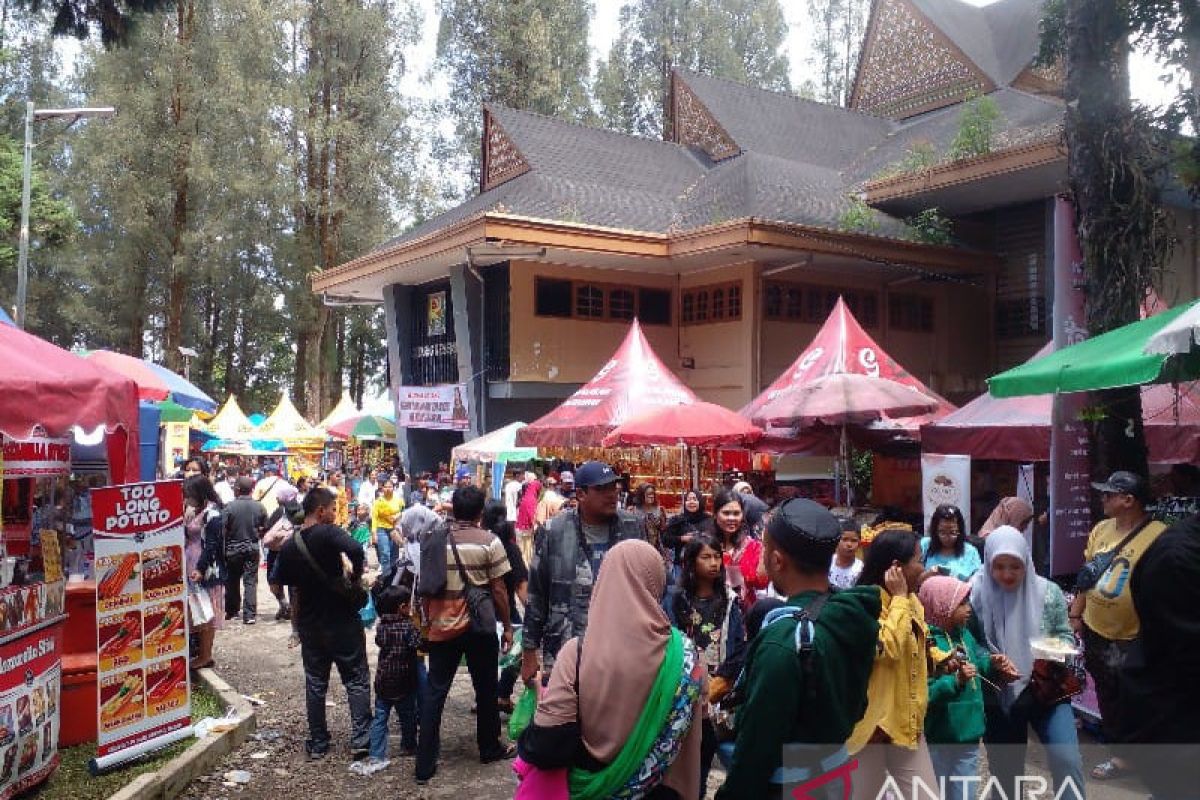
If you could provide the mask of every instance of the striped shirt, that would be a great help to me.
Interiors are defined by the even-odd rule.
[[[504,546],[496,536],[469,523],[453,522],[451,528],[451,533],[468,580],[474,586],[486,586],[493,580],[500,579],[511,570]],[[430,627],[428,637],[430,641],[446,641],[457,637],[469,629],[470,621],[464,594],[464,585],[453,548],[447,541],[447,576],[445,592],[426,603]]]

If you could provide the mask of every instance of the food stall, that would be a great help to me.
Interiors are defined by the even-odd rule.
[[[325,448],[326,432],[306,421],[287,395],[283,394],[275,409],[255,430],[255,439],[280,441],[290,456],[287,473],[294,478],[303,475],[311,476],[317,473]]]
[[[71,744],[96,737],[96,644],[93,583],[73,574],[69,591],[64,570],[63,534],[74,522],[74,504],[55,503],[52,516],[35,515],[29,505],[37,495],[37,480],[48,489],[63,481],[64,458],[69,460],[72,445],[100,446],[107,473],[102,479],[113,482],[137,481],[139,462],[139,427],[137,385],[128,379],[14,327],[0,323],[0,428],[13,471],[0,470],[0,489],[7,512],[0,520],[0,545],[6,553],[0,565],[0,797],[8,797],[45,781],[58,765],[58,744]]]
[[[669,512],[679,509],[683,491],[694,486],[709,497],[721,482],[722,457],[713,453],[713,446],[703,446],[693,455],[688,446],[605,446],[604,438],[626,423],[663,407],[694,406],[702,401],[662,363],[634,319],[624,341],[596,375],[551,412],[516,432],[516,445],[536,447],[541,458],[577,463],[591,459],[606,460],[622,475],[630,491],[643,483],[653,483],[658,491],[660,505]],[[688,433],[682,428],[670,434]],[[679,442],[676,434],[671,442]]]

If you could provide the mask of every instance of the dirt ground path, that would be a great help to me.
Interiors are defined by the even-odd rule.
[[[262,577],[259,584],[259,623],[250,627],[231,621],[218,635],[215,650],[218,673],[242,693],[260,698],[265,703],[258,708],[258,735],[228,756],[216,769],[194,782],[185,797],[195,800],[219,800],[225,798],[263,798],[267,800],[312,800],[335,797],[355,797],[394,800],[449,798],[456,800],[509,800],[517,786],[509,762],[480,765],[474,741],[473,691],[465,669],[460,670],[448,700],[442,726],[442,754],[437,775],[426,787],[417,787],[413,780],[413,758],[398,758],[399,736],[394,717],[390,751],[393,756],[391,767],[367,779],[350,773],[349,724],[345,695],[335,669],[331,678],[329,724],[333,740],[331,754],[320,762],[308,762],[302,748],[307,729],[304,714],[303,679],[299,649],[288,647],[290,624],[272,621],[277,606]],[[1134,800],[1148,795],[1136,779],[1128,778],[1108,783],[1088,782],[1088,800]],[[250,772],[249,784],[227,787],[224,775],[233,769]],[[1030,766],[1045,775],[1044,755],[1035,744],[1029,750]],[[724,777],[718,763],[710,776],[708,798],[712,798]],[[1084,760],[1088,768],[1103,755],[1093,746],[1085,749]],[[368,632],[368,652],[373,671],[377,652],[372,637]]]

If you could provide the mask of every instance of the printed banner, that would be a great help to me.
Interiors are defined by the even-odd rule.
[[[173,475],[188,454],[190,426],[184,422],[168,422],[163,425],[162,468],[162,474],[166,476]]]
[[[427,337],[436,337],[445,336],[447,332],[446,317],[446,291],[431,292],[427,297]]]
[[[190,726],[190,695],[184,559],[183,499],[179,480],[104,487],[91,490],[97,583],[99,719],[98,760],[134,747],[141,753],[156,739]]]
[[[965,520],[971,520],[971,457],[963,455],[922,454],[921,459],[923,513],[924,517],[926,534],[932,536],[929,521],[935,509],[940,505],[946,504],[958,507],[962,513]]]
[[[396,423],[398,428],[409,428],[466,431],[469,427],[466,386],[460,384],[425,386],[401,386],[398,390],[397,415]]]
[[[1086,392],[1055,395],[1053,399],[1050,460],[1050,575],[1055,576],[1075,574],[1083,564],[1083,554],[1091,527],[1090,447],[1088,430],[1079,417],[1090,400]],[[1056,200],[1054,224],[1054,279],[1053,338],[1056,350],[1081,342],[1088,337],[1085,325],[1084,290],[1086,278],[1074,224],[1074,208],[1069,200],[1059,196]]]
[[[0,436],[3,452],[5,478],[38,478],[69,474],[71,466],[70,439],[36,436],[23,440],[15,440]]]
[[[4,638],[0,644],[0,800],[6,800],[45,780],[59,764],[58,745],[60,726],[61,661],[63,634],[62,621],[56,621],[26,635]]]

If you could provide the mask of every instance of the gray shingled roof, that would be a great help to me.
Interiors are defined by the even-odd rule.
[[[1008,86],[1032,61],[1038,50],[1039,24],[1042,0],[999,0],[987,6],[976,6],[956,0],[913,0],[914,4],[999,87]]]

